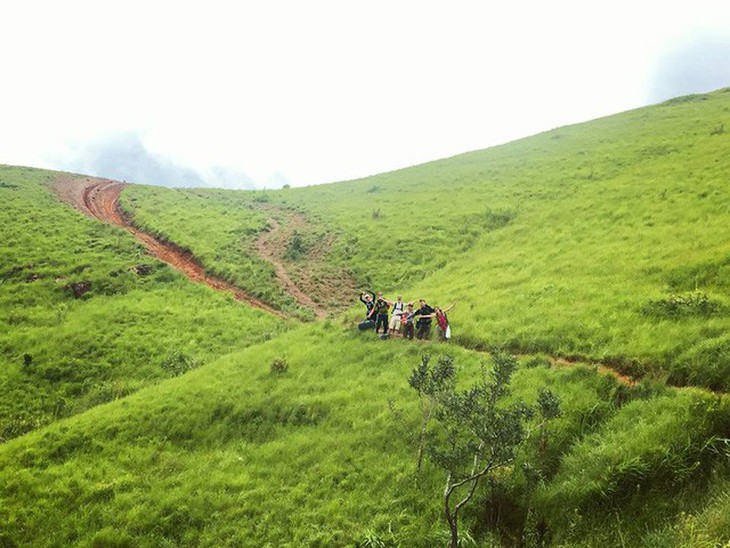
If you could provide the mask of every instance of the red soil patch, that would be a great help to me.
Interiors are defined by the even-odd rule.
[[[326,311],[320,307],[304,292],[297,286],[289,275],[286,267],[281,259],[283,252],[281,244],[278,240],[277,235],[281,230],[278,222],[271,217],[268,221],[271,228],[270,230],[261,234],[256,243],[256,248],[259,255],[273,265],[275,269],[275,273],[279,282],[289,295],[291,295],[300,305],[313,309],[318,320],[326,317]]]
[[[635,386],[637,381],[633,378],[627,375],[621,373],[606,365],[598,363],[589,363],[588,365],[594,366],[600,374],[606,375],[610,375],[617,379],[622,384],[630,387]],[[579,360],[573,360],[566,358],[557,358],[553,357],[552,360],[556,366],[572,366],[583,362]]]
[[[270,229],[260,235],[255,244],[255,249],[260,256],[274,266],[276,275],[281,286],[302,306],[313,310],[317,318],[322,319],[329,313],[340,312],[350,307],[357,290],[355,280],[346,270],[328,262],[327,257],[335,239],[335,235],[317,232],[317,227],[311,225],[301,213],[279,208],[269,205],[262,205],[261,209],[267,212]],[[304,238],[315,238],[316,244],[305,250],[301,259],[293,260],[287,257],[287,251],[297,233]]]
[[[59,198],[89,216],[108,223],[122,227],[134,235],[136,239],[145,245],[150,255],[170,265],[185,274],[190,280],[207,285],[219,291],[231,293],[236,299],[280,317],[285,318],[283,314],[266,303],[246,293],[236,286],[206,273],[203,267],[190,252],[172,243],[161,240],[140,230],[129,221],[119,207],[118,199],[121,192],[128,184],[106,179],[68,175],[62,175],[54,183],[53,188]]]

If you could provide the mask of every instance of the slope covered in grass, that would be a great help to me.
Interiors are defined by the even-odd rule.
[[[251,246],[271,209],[300,212],[309,221],[304,243],[333,234],[324,261],[355,273],[363,284],[440,304],[457,301],[451,317],[455,338],[450,344],[381,341],[351,328],[361,311],[352,311],[335,320],[294,328],[187,281],[145,256],[131,238],[62,207],[42,186],[49,173],[11,168],[0,170],[4,246],[1,267],[0,393],[13,439],[0,445],[0,545],[159,546],[436,546],[447,542],[441,514],[444,473],[428,459],[420,477],[414,474],[419,405],[407,379],[424,354],[454,356],[463,388],[478,377],[484,349],[495,346],[522,353],[581,355],[655,377],[629,387],[589,366],[553,367],[545,355],[523,356],[513,380],[513,396],[533,405],[542,387],[560,395],[562,414],[541,437],[537,423],[514,466],[498,470],[462,518],[462,530],[480,546],[714,546],[730,538],[727,518],[730,402],[701,388],[666,388],[664,380],[725,389],[730,382],[728,348],[728,198],[723,185],[730,173],[726,154],[730,92],[718,91],[557,130],[495,148],[349,183],[263,193],[135,188],[125,191],[125,205],[148,227],[206,255],[206,266],[242,276],[256,260]],[[76,299],[67,286],[88,281],[92,290]],[[19,430],[17,414],[28,411],[35,420]],[[136,265],[150,265],[151,273],[140,277]],[[538,476],[522,473],[528,463]],[[308,254],[296,258],[306,269]]]
[[[417,430],[417,399],[406,382],[422,353],[454,355],[464,386],[470,383],[485,355],[433,343],[416,346],[400,340],[387,344],[325,323],[291,332],[259,346],[230,355],[190,373],[0,446],[0,517],[6,525],[5,538],[19,545],[73,544],[98,546],[115,538],[124,546],[296,545],[301,546],[354,545],[377,541],[414,546],[440,545],[445,537],[440,521],[441,472],[428,463],[418,483],[415,476],[415,445],[401,429]],[[515,396],[534,404],[539,387],[551,387],[563,400],[563,416],[553,428],[549,452],[558,456],[572,449],[579,459],[584,450],[578,440],[622,435],[623,422],[633,418],[628,399],[652,407],[650,392],[618,390],[618,383],[587,368],[549,369],[535,363],[517,371],[513,383]],[[637,455],[656,449],[684,463],[685,450],[666,438],[642,441],[656,426],[636,424],[633,434],[641,434],[628,452]],[[727,409],[707,406],[701,397],[683,398],[669,394],[656,401],[660,413],[663,400],[674,402],[675,409],[698,417],[727,417]],[[521,533],[506,518],[496,524],[506,540]],[[565,508],[562,501],[546,502],[538,510],[546,516]],[[271,362],[284,358],[289,368],[284,374],[271,373]],[[525,514],[519,496],[500,507]],[[390,400],[401,410],[406,423],[399,423],[389,408]],[[482,521],[479,510],[466,516],[467,526]],[[694,455],[705,466],[714,463],[712,454]],[[676,481],[680,488],[697,479],[696,473]],[[506,475],[500,482],[520,491],[519,484]],[[716,424],[696,436],[722,432]],[[490,534],[473,533],[485,543]],[[642,477],[630,478],[643,485]]]
[[[730,173],[730,134],[717,129],[730,125],[730,92],[722,90],[556,130],[491,149],[351,183],[298,190],[295,199],[358,239],[357,252],[348,258],[343,247],[342,258],[367,271],[380,289],[408,291],[408,298],[425,296],[437,304],[460,303],[452,315],[455,334],[467,345],[498,344],[520,351],[577,354],[634,365],[635,372],[658,366],[674,380],[719,388],[730,387],[728,291],[730,287],[730,194],[725,187]],[[492,216],[503,211],[509,220],[502,228],[485,232],[473,245],[469,244],[475,216]],[[391,222],[401,216],[415,221],[392,233]],[[370,219],[361,204],[381,211],[381,219]],[[424,271],[432,274],[410,289],[403,279],[418,280]],[[452,259],[443,247],[470,249]],[[430,257],[427,262],[409,250],[413,244]],[[462,230],[456,235],[438,228],[443,224]]]
[[[242,348],[279,332],[284,326],[280,320],[236,303],[230,298],[192,284],[167,266],[154,260],[124,231],[92,220],[60,203],[47,186],[54,174],[21,168],[0,167],[0,387],[0,441],[14,437],[48,422],[128,394],[151,383],[181,373],[233,349]]]
[[[217,190],[177,189],[135,185],[125,191],[120,203],[137,225],[165,240],[173,242],[191,251],[207,270],[256,296],[288,312],[296,311],[296,303],[277,283],[273,267],[257,255],[254,246],[255,237],[268,227],[266,213],[255,206],[256,195],[252,193],[233,193]]]
[[[725,186],[730,173],[730,131],[730,91],[722,90],[704,95],[691,96],[578,125],[565,127],[490,149],[351,182],[266,192],[266,205],[302,210],[319,230],[337,236],[327,260],[354,272],[360,283],[391,295],[403,292],[408,300],[424,296],[434,304],[459,303],[452,316],[454,334],[461,344],[477,347],[496,345],[519,351],[581,356],[608,361],[639,375],[649,371],[678,384],[697,384],[717,389],[730,388],[730,244],[730,196]],[[241,192],[198,192],[211,204],[206,224],[216,217],[224,227],[240,200]],[[222,245],[209,242],[223,259],[235,261]],[[153,205],[154,200],[138,205],[141,214]],[[246,208],[260,203],[250,197]],[[225,239],[211,233],[214,243]],[[194,219],[188,232],[197,230]]]

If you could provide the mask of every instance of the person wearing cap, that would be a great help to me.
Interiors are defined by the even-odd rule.
[[[391,303],[389,300],[384,298],[382,293],[378,293],[377,298],[375,301],[374,308],[372,313],[375,317],[376,324],[375,328],[376,335],[382,325],[382,333],[387,336],[388,330],[388,313]]]

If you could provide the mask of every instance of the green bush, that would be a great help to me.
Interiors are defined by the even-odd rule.
[[[270,371],[272,375],[280,375],[284,374],[288,372],[289,366],[288,362],[285,358],[279,357],[271,361],[270,367]]]
[[[695,316],[708,317],[720,314],[724,312],[724,307],[718,302],[711,299],[706,293],[700,292],[695,292],[683,295],[679,295],[673,294],[666,298],[649,301],[643,308],[644,314],[652,316],[672,318],[679,318],[689,316]]]

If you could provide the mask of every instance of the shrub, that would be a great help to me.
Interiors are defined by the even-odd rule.
[[[289,365],[287,360],[282,357],[273,359],[270,365],[270,371],[272,375],[282,375],[288,372]]]
[[[197,361],[192,357],[180,351],[176,351],[165,359],[162,364],[162,368],[173,376],[178,376],[198,367],[199,365]]]
[[[285,257],[290,260],[296,260],[302,258],[307,253],[308,247],[302,235],[298,231],[294,231],[292,237],[287,246]]]
[[[711,136],[721,135],[725,133],[724,123],[720,123],[719,125],[709,132]]]
[[[495,230],[504,227],[513,220],[516,216],[515,212],[504,210],[493,210],[490,208],[486,208],[484,215],[484,225],[487,230]]]
[[[651,300],[643,307],[642,311],[645,315],[661,317],[676,318],[691,316],[700,316],[705,317],[719,314],[722,310],[722,305],[716,301],[710,299],[706,293],[702,292],[693,292],[683,295],[671,294],[668,298]]]

